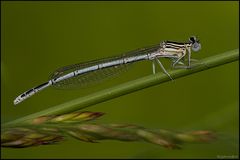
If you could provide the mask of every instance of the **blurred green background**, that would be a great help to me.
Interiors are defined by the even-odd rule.
[[[21,93],[46,81],[51,72],[62,66],[120,54],[130,50],[158,43],[165,40],[187,41],[189,36],[194,35],[199,36],[202,46],[202,51],[192,55],[194,59],[200,59],[234,49],[239,48],[239,7],[238,2],[138,2],[8,2],[1,2],[1,112],[1,119],[2,123],[22,117],[97,91],[148,75],[152,73],[151,62],[141,62],[135,65],[127,72],[112,79],[84,89],[66,90],[58,90],[50,88],[43,91],[15,107],[12,101]],[[95,122],[100,123],[130,123],[144,126],[150,128],[159,128],[177,131],[202,130],[204,129],[216,131],[219,135],[218,140],[208,144],[185,144],[182,150],[169,150],[156,145],[140,142],[101,141],[101,143],[84,143],[70,138],[59,145],[42,146],[22,149],[14,149],[2,148],[1,153],[2,158],[217,158],[221,156],[233,156],[238,157],[239,123],[239,72],[239,61],[212,69],[123,96],[85,109],[91,111],[98,111],[108,113]]]

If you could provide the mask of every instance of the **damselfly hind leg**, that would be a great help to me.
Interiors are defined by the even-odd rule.
[[[152,64],[153,74],[157,73],[156,72],[155,61],[152,61]]]
[[[172,80],[174,79],[170,76],[170,75],[166,70],[162,64],[159,59],[156,59],[157,62],[162,69],[165,74]]]

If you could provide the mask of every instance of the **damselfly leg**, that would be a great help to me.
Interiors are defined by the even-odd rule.
[[[191,65],[191,50],[192,49],[188,48],[188,66],[190,69]]]
[[[172,64],[172,65],[173,68],[177,68],[176,67],[175,65],[179,63],[182,58],[186,55],[186,50],[184,49],[181,56]]]
[[[204,66],[208,67],[205,63],[200,61],[201,60],[194,59],[190,59],[191,64],[189,65],[191,66],[187,65],[186,65],[182,62],[180,61],[177,63],[181,65],[176,65],[175,64],[174,69],[190,69],[199,65],[200,63],[200,65],[204,65]],[[176,60],[173,60],[173,64],[175,61]]]
[[[166,70],[159,59],[155,58],[157,59],[155,59],[159,65],[162,69],[165,74],[172,80],[174,79],[170,76],[170,75]]]
[[[193,67],[194,67],[199,64],[202,65],[206,66],[208,68],[207,64],[206,64],[200,60],[196,59],[190,59],[191,62],[195,62],[191,64],[194,64],[190,66]]]
[[[152,61],[152,64],[153,74],[157,73],[156,72],[155,61]]]

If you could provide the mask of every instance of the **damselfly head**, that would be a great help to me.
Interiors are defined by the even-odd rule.
[[[189,39],[190,43],[192,43],[192,47],[191,47],[193,51],[197,52],[198,51],[201,49],[201,45],[199,39],[198,40],[195,36],[191,36]]]

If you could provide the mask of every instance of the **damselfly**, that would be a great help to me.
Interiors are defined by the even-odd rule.
[[[190,37],[188,42],[182,43],[170,41],[164,41],[159,44],[144,48],[128,52],[119,56],[112,57],[93,61],[71,65],[63,67],[58,69],[50,76],[50,80],[44,83],[25,92],[17,97],[14,101],[15,105],[21,102],[35,94],[40,91],[50,86],[53,86],[57,88],[69,88],[88,84],[94,81],[98,81],[114,75],[118,73],[121,70],[128,64],[134,63],[139,61],[148,60],[152,61],[153,74],[156,74],[155,62],[161,67],[163,71],[168,77],[172,79],[171,77],[162,64],[160,60],[162,58],[166,58],[171,59],[173,68],[191,68],[191,50],[196,52],[201,49],[201,45],[196,37]],[[187,55],[188,64],[185,66],[183,59]]]

